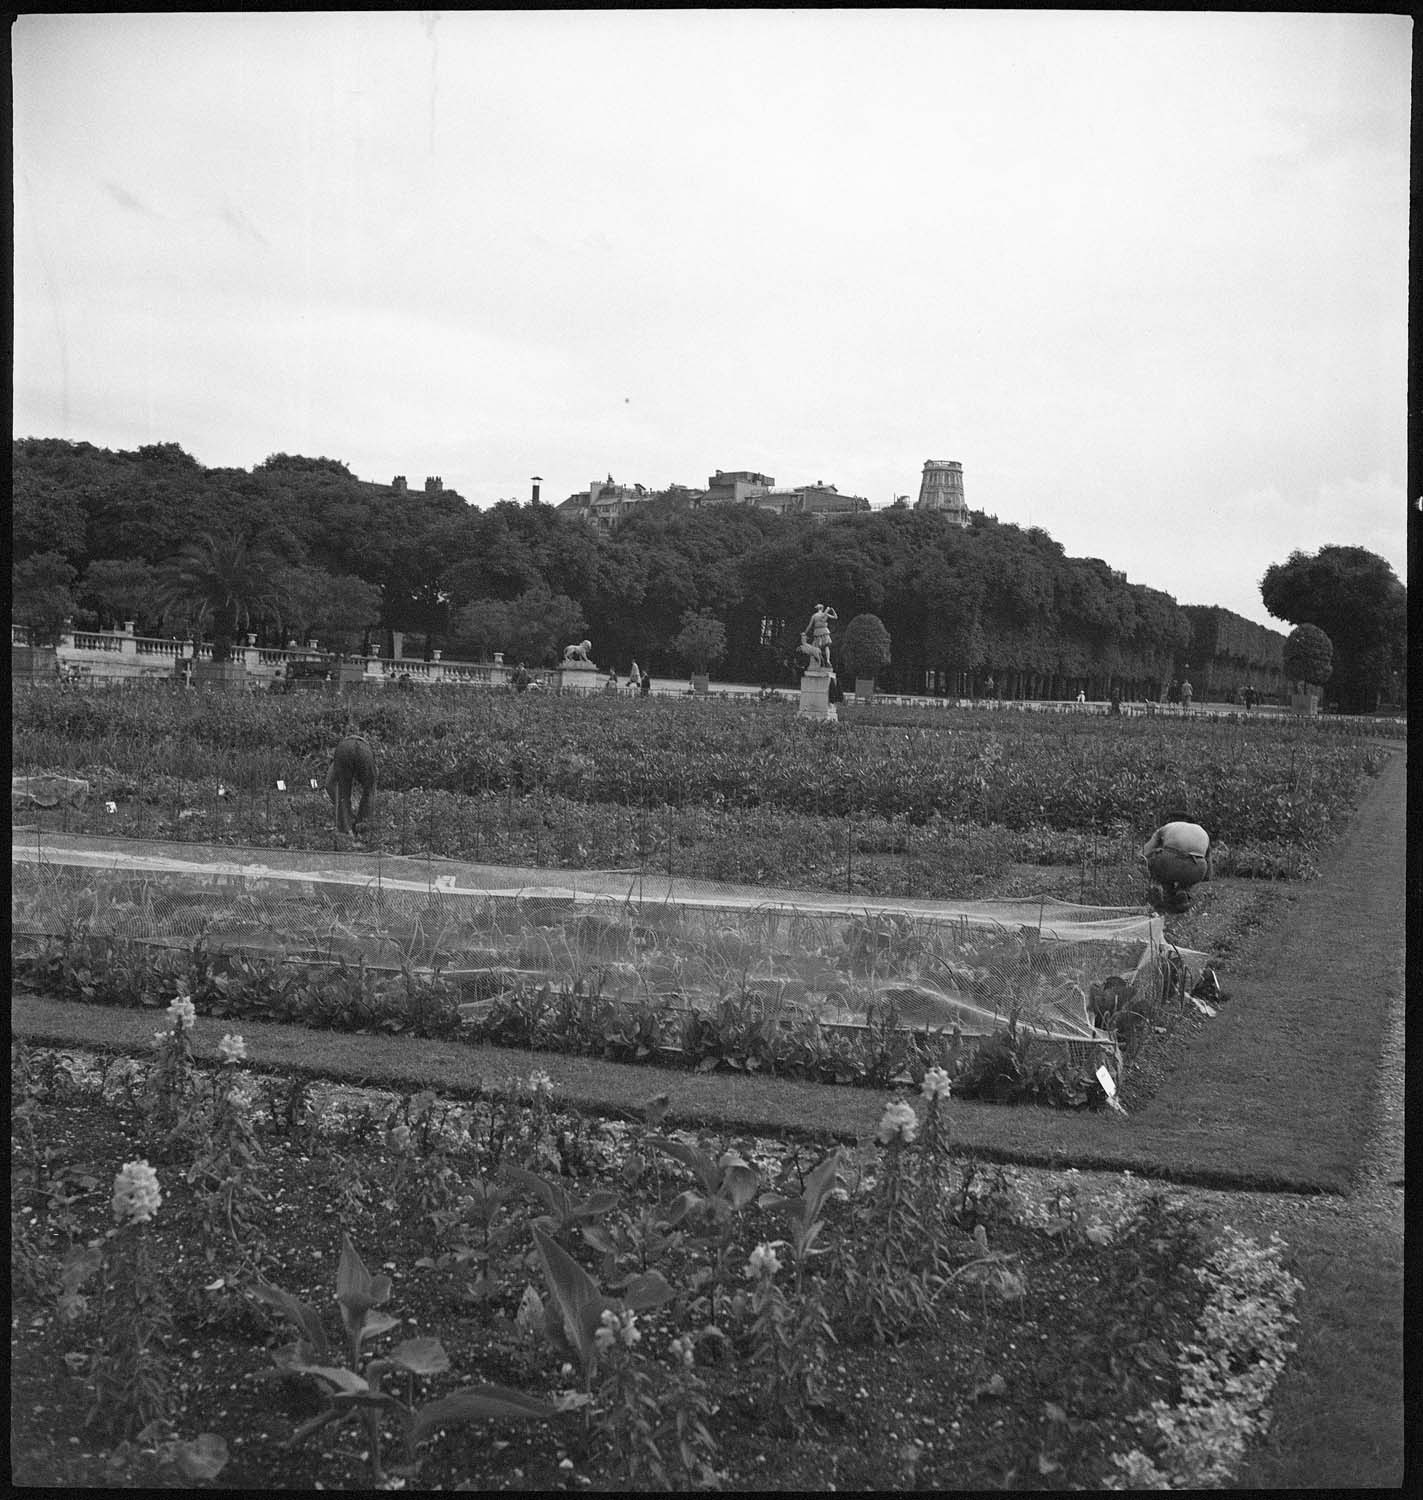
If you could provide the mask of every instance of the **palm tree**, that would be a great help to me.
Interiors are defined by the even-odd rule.
[[[212,661],[230,661],[234,642],[251,627],[253,619],[270,619],[280,627],[282,610],[288,601],[281,581],[282,559],[268,548],[252,545],[240,535],[230,532],[202,533],[161,566],[156,598],[163,610],[187,615],[199,630],[210,628],[213,641]]]

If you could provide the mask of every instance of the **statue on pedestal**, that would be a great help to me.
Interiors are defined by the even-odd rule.
[[[831,636],[828,622],[839,619],[833,607],[818,603],[815,607],[806,630],[802,635],[802,650],[806,644],[816,649],[817,657],[811,657],[811,667],[823,666],[827,668],[831,667],[830,656]]]
[[[591,649],[591,643],[588,639],[583,641],[566,646],[563,655],[563,660],[565,664],[581,663],[591,665],[590,653]]]

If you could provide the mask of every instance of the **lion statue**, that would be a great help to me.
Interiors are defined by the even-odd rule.
[[[580,661],[590,664],[591,641],[585,640],[579,643],[569,645],[565,647],[563,657],[564,663],[570,663]]]

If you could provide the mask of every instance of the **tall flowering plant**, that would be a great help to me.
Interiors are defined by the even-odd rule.
[[[786,1296],[777,1277],[782,1268],[777,1249],[789,1248],[784,1241],[758,1243],[749,1258],[744,1274],[752,1284],[750,1306],[752,1315],[751,1342],[753,1362],[765,1372],[765,1383],[759,1388],[763,1413],[783,1431],[794,1435],[806,1405],[820,1399],[827,1342],[833,1338],[818,1287],[808,1285],[799,1277],[794,1300]]]
[[[268,1256],[255,1213],[267,1200],[253,1180],[252,1168],[262,1155],[243,1067],[248,1052],[241,1034],[224,1034],[217,1046],[219,1066],[206,1099],[193,1112],[194,1156],[185,1176],[196,1189],[206,1228],[204,1253],[210,1264],[221,1261],[229,1265],[228,1273],[204,1289],[209,1292],[227,1291],[235,1297],[241,1272],[260,1276]]]
[[[920,1091],[924,1113],[918,1144],[918,1166],[920,1190],[920,1207],[925,1220],[936,1227],[941,1235],[951,1221],[953,1187],[950,1176],[952,1139],[948,1109],[951,1092],[951,1081],[944,1069],[936,1066],[926,1070]]]
[[[931,1282],[943,1253],[940,1233],[941,1217],[936,1205],[925,1206],[921,1150],[915,1147],[922,1129],[913,1104],[901,1098],[887,1102],[876,1132],[876,1141],[882,1148],[872,1186],[854,1205],[849,1234],[835,1243],[835,1280],[837,1312],[853,1337],[868,1336],[880,1342],[897,1338],[934,1316]],[[941,1129],[937,1114],[943,1088],[931,1087],[935,1131]]]
[[[115,1223],[102,1242],[98,1332],[91,1353],[89,1375],[92,1404],[87,1420],[128,1439],[139,1429],[168,1419],[174,1406],[170,1362],[164,1346],[172,1331],[171,1312],[153,1261],[147,1229],[163,1202],[156,1171],[144,1160],[127,1163],[115,1177],[111,1205]]]
[[[188,1121],[189,1107],[196,1085],[196,1069],[192,1046],[193,1030],[197,1022],[194,1002],[186,996],[178,996],[166,1011],[168,1025],[155,1031],[153,1035],[156,1057],[142,1102],[149,1145],[156,1152],[168,1152]]]

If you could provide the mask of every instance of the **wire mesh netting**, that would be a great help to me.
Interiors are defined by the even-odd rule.
[[[1042,898],[955,903],[922,899],[874,899],[666,877],[647,872],[517,868],[395,856],[258,849],[35,832],[12,845],[12,929],[17,937],[83,936],[250,954],[292,963],[359,963],[462,980],[481,998],[467,1012],[520,985],[584,983],[611,998],[708,1008],[730,992],[808,1008],[826,1024],[862,1026],[875,1014],[902,1026],[989,1037],[1010,1020],[1083,1062],[1115,1055],[1113,1040],[1093,1024],[1089,997],[1112,975],[1142,988],[1160,984],[1166,951],[1161,920],[1145,911],[1082,905]]]

